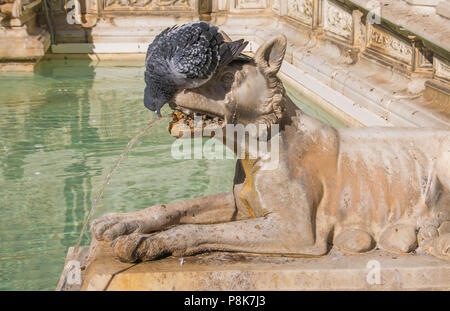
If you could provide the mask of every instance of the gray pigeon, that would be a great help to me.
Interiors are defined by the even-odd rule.
[[[226,65],[239,56],[248,43],[242,39],[234,42],[225,42],[224,38],[217,27],[206,22],[200,21],[164,29],[149,46],[147,51],[146,60],[144,106],[160,115],[160,109],[165,103],[170,102],[179,90],[199,87],[210,79],[219,68]]]

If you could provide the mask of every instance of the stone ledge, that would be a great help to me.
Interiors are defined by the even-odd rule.
[[[267,25],[254,31],[240,27],[237,19],[229,17],[226,24],[219,25],[231,38],[244,38],[251,42],[249,49],[254,52],[260,44],[281,33],[287,35],[290,45],[284,62],[294,66],[298,74],[290,75],[292,79],[297,81],[308,80],[312,83],[314,79],[346,97],[361,111],[353,113],[345,106],[343,101],[322,91],[318,95],[327,97],[330,106],[347,114],[351,114],[352,118],[365,126],[391,126],[449,128],[449,120],[446,114],[434,110],[424,98],[422,89],[412,94],[407,91],[412,81],[417,80],[416,83],[424,84],[424,80],[407,78],[393,71],[387,71],[384,67],[363,58],[354,64],[346,64],[344,55],[335,47],[331,44],[317,43],[309,43],[302,32],[297,32],[282,20],[275,25]],[[342,113],[329,112],[339,118]],[[305,85],[305,89],[311,90],[310,86]],[[304,96],[312,98],[305,93]],[[347,124],[353,125],[354,121]],[[305,79],[300,76],[305,75]]]
[[[448,27],[448,20],[434,13],[425,13],[421,11],[414,11],[412,6],[403,1],[393,0],[385,0],[382,2],[381,13],[382,18],[390,22],[397,27],[402,28],[428,41],[436,46],[440,47],[450,52],[450,30]],[[369,8],[371,0],[350,0],[348,1],[362,8]]]
[[[83,284],[80,290],[450,290],[450,262],[442,260],[423,254],[398,255],[379,250],[365,254],[355,255],[344,254],[338,251],[333,251],[327,256],[316,258],[297,258],[253,256],[235,253],[212,253],[183,258],[183,262],[178,258],[171,257],[160,260],[135,264],[124,264],[115,259],[108,244],[100,243],[91,248],[89,263],[83,277]],[[372,259],[378,261],[381,269],[381,285],[367,283],[367,276],[370,270],[367,266]]]
[[[438,4],[439,0],[405,0],[408,4],[418,6],[436,6]]]

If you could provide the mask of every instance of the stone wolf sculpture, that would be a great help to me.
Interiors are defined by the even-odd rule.
[[[275,169],[264,169],[268,160],[263,156],[253,159],[246,157],[237,161],[233,191],[165,205],[156,205],[137,212],[108,214],[94,220],[91,225],[93,236],[98,240],[111,241],[115,255],[122,261],[129,262],[152,260],[168,255],[183,256],[212,251],[222,251],[267,254],[285,256],[325,256],[333,246],[348,253],[363,253],[380,247],[392,252],[407,253],[419,247],[432,255],[446,259],[450,259],[450,130],[403,128],[362,128],[336,129],[302,112],[286,95],[282,84],[277,75],[285,55],[286,37],[278,36],[262,45],[251,60],[245,62],[237,60],[230,63],[207,83],[198,88],[179,92],[171,106],[175,111],[169,129],[174,136],[180,136],[177,130],[180,124],[189,124],[194,113],[206,115],[221,128],[226,123],[279,125],[279,163]]]

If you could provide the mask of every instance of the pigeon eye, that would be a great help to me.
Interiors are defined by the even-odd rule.
[[[148,68],[150,72],[154,71],[154,66],[150,64],[148,67]]]
[[[232,73],[228,72],[229,73],[226,73],[222,76],[221,81],[226,84],[229,85],[231,85],[234,80],[234,75]]]

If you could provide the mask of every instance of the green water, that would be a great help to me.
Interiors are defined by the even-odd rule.
[[[143,79],[144,70],[140,63],[117,63],[107,62],[95,63],[88,61],[50,61],[43,63],[35,74],[13,73],[0,73],[0,290],[54,290],[62,270],[68,247],[75,244],[92,199],[99,190],[109,170],[132,137],[156,115],[143,107],[142,100],[144,84]],[[135,146],[113,177],[93,218],[108,212],[118,211],[122,212],[138,210],[159,203],[168,203],[194,197],[230,190],[234,173],[234,160],[176,160],[171,157],[171,145],[174,140],[166,130],[167,122],[163,122],[150,130]],[[291,90],[290,94],[305,111],[315,114],[313,104]],[[91,236],[87,233],[82,244],[87,245]]]

